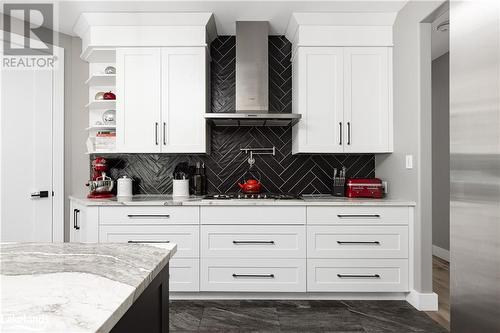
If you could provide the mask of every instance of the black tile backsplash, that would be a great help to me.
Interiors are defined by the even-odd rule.
[[[211,155],[161,154],[112,154],[104,155],[111,163],[110,175],[114,180],[124,174],[134,178],[134,194],[166,194],[171,193],[173,169],[177,163],[184,161],[194,164],[198,161],[205,163],[207,168],[208,188],[209,192],[235,192],[239,189],[237,184],[248,169],[247,156],[239,149],[243,147],[276,147],[276,156],[268,155],[255,156],[256,161],[255,168],[260,176],[265,190],[270,192],[285,193],[330,193],[333,168],[347,167],[347,176],[352,177],[375,177],[375,158],[373,154],[354,155],[350,154],[335,154],[291,155],[291,127],[213,127],[211,133]],[[212,65],[211,63],[212,112],[234,112],[235,102],[235,36],[220,36],[211,45]],[[275,112],[291,112],[291,43],[283,36],[269,36],[269,101],[270,109]]]

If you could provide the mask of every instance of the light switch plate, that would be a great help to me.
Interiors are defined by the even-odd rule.
[[[406,163],[405,163],[406,165],[406,169],[413,169],[413,155],[409,154],[411,155],[406,155],[406,159],[405,157]]]

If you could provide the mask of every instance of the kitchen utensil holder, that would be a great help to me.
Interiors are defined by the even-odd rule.
[[[172,196],[175,197],[181,197],[186,198],[184,197],[189,197],[189,179],[174,179],[173,182],[173,191]]]
[[[336,182],[333,187],[332,194],[334,196],[340,197],[344,197],[345,195],[345,180],[342,182]]]

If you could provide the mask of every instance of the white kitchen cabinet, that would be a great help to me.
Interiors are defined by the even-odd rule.
[[[161,83],[160,58],[161,50],[157,48],[121,48],[116,51],[117,74],[116,79],[117,103],[116,122],[117,150],[121,152],[144,153],[161,152],[160,142],[161,106]]]
[[[206,153],[207,146],[206,141],[206,122],[204,115],[207,111],[207,97],[206,80],[207,74],[206,49],[198,47],[171,47],[161,49],[161,87],[162,105],[161,109],[162,127],[162,153]]]
[[[204,115],[206,111],[208,96],[207,82],[208,70],[205,47],[161,47],[156,48],[117,48],[117,150],[121,152],[148,153],[207,153],[207,140]]]
[[[344,135],[344,153],[372,153],[392,151],[391,135],[392,125],[392,92],[390,88],[392,84],[392,49],[387,47],[345,47],[344,52],[344,124],[345,128]]]
[[[343,60],[343,48],[335,47],[308,47],[300,48],[293,62],[293,100],[292,104],[293,112],[303,115],[301,121],[292,128],[293,136],[292,153],[336,153],[343,152],[342,132],[343,112],[343,73],[344,69]]]
[[[393,125],[392,116],[392,47],[310,47],[298,47],[292,62],[293,112],[303,115],[301,121],[293,128],[292,153],[371,153],[392,152]]]
[[[70,219],[69,217],[70,225],[69,224],[70,230],[69,234],[70,238],[70,242],[93,243],[98,242],[98,207],[88,207],[73,200],[70,203]]]

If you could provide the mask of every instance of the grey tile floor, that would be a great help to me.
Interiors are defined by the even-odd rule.
[[[170,332],[364,332],[377,333],[388,332],[407,333],[414,332],[437,333],[448,332],[424,313],[416,310],[404,301],[274,301],[250,300],[246,301],[230,300],[214,301],[170,301]]]

